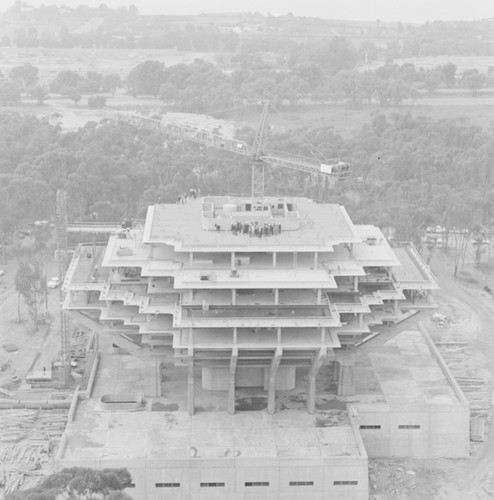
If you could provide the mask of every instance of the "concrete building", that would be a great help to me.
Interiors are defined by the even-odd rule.
[[[466,456],[464,435],[468,436],[468,407],[441,361],[424,334],[410,333],[401,340],[420,346],[419,355],[393,359],[387,372],[398,374],[394,390],[401,390],[402,402],[379,377],[379,363],[373,365],[375,384],[370,388],[358,382],[368,371],[360,355],[368,345],[357,346],[378,327],[405,319],[421,308],[432,307],[430,292],[437,287],[434,277],[411,244],[391,246],[375,226],[354,225],[343,206],[317,204],[305,198],[266,198],[255,211],[250,198],[208,197],[170,205],[150,206],[145,224],[112,234],[106,247],[80,246],[63,281],[67,294],[63,309],[73,318],[98,332],[114,353],[101,357],[106,384],[96,385],[95,398],[81,404],[60,453],[60,465],[128,466],[136,480],[136,498],[191,498],[367,498],[367,454],[361,437],[373,455]],[[418,433],[429,448],[393,444],[407,433],[394,432],[395,425],[421,425]],[[451,412],[458,414],[456,433],[461,443],[449,449],[446,442],[456,431],[442,424]],[[418,363],[408,369],[422,383],[401,387],[406,378],[394,363]],[[130,414],[121,408],[123,400],[145,401],[145,411]],[[408,393],[421,398],[420,418],[406,418],[401,414],[417,410],[417,398],[405,404]],[[427,357],[429,378],[418,375]],[[434,417],[441,401],[441,418]],[[439,389],[443,399],[430,396]],[[366,426],[380,426],[381,434]]]

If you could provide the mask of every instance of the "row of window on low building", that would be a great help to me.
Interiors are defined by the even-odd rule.
[[[155,488],[179,488],[181,485],[181,483],[175,482],[167,482],[165,483],[155,483]],[[254,482],[244,482],[245,487],[269,487],[270,483],[266,481],[258,481]],[[290,481],[288,486],[314,486],[314,481]],[[225,482],[201,482],[199,487],[225,487]],[[333,481],[334,486],[358,485],[358,481],[352,480],[350,481]]]
[[[409,424],[405,425],[399,425],[398,428],[401,429],[419,429],[422,427],[419,425],[412,425]],[[381,429],[381,425],[360,425],[360,429]]]

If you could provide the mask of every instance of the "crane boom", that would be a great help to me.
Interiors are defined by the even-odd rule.
[[[286,168],[305,172],[313,174],[319,174],[340,179],[349,169],[348,164],[341,161],[335,160],[327,164],[314,161],[307,159],[293,158],[272,154],[262,155],[259,159],[260,160],[273,166]]]
[[[325,163],[311,159],[285,156],[274,153],[262,153],[262,141],[264,133],[269,102],[265,102],[255,139],[252,147],[243,141],[233,138],[226,137],[206,130],[175,123],[168,123],[159,119],[151,118],[131,113],[117,115],[119,119],[136,126],[164,133],[179,139],[183,139],[207,146],[224,150],[252,158],[252,189],[253,205],[261,203],[264,195],[265,164],[325,176],[337,181],[348,176],[349,167],[347,163],[337,160],[329,160]]]

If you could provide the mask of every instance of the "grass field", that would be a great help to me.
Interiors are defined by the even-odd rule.
[[[372,115],[377,112],[390,116],[396,113],[401,114],[409,113],[413,116],[423,116],[434,120],[463,118],[469,123],[488,129],[494,121],[494,98],[483,99],[470,97],[468,101],[466,98],[458,99],[457,105],[454,98],[449,98],[442,101],[438,99],[423,104],[419,102],[414,105],[402,105],[397,107],[365,106],[359,109],[352,109],[343,105],[306,106],[292,107],[285,109],[283,114],[271,113],[268,118],[270,124],[276,128],[287,129],[300,128],[317,129],[327,127],[333,127],[335,131],[345,138],[349,138],[353,132],[372,119]],[[258,109],[253,107],[242,110],[237,110],[215,115],[256,129],[260,114]]]

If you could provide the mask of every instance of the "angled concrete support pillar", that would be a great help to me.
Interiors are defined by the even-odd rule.
[[[275,413],[275,387],[276,375],[281,359],[283,350],[281,346],[277,346],[270,368],[268,388],[268,413],[273,414]]]
[[[230,362],[229,373],[228,399],[227,410],[229,414],[233,415],[235,412],[235,377],[237,365],[238,355],[238,346],[233,346]]]
[[[307,409],[310,414],[315,413],[315,403],[316,381],[317,373],[321,367],[327,353],[327,346],[322,346],[315,354],[310,367],[308,377],[308,390]]]
[[[194,393],[194,356],[193,347],[189,345],[188,350],[188,388],[187,401],[188,415],[194,415],[195,408]]]
[[[350,396],[355,394],[354,368],[355,362],[355,354],[353,350],[340,350],[336,352],[336,358],[338,369],[338,376],[337,380],[338,384],[337,390],[337,394],[341,396]]]

